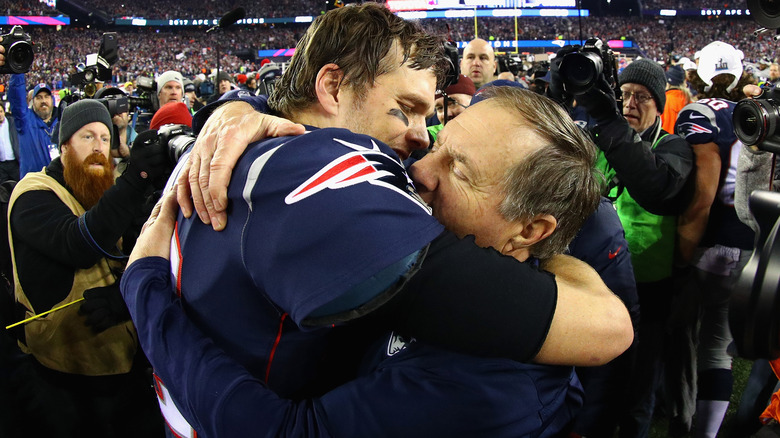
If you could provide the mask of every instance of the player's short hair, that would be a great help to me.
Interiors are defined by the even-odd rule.
[[[365,92],[380,75],[391,72],[408,61],[412,68],[422,70],[432,68],[440,85],[443,80],[448,65],[441,45],[441,39],[426,33],[417,22],[403,20],[378,3],[366,3],[332,10],[316,18],[296,47],[295,53],[288,68],[282,76],[269,99],[269,105],[275,113],[288,117],[316,102],[315,81],[320,68],[330,63],[336,64],[344,74],[342,85],[350,86],[359,95]],[[403,63],[397,64],[395,56],[387,56],[396,44],[403,54]]]

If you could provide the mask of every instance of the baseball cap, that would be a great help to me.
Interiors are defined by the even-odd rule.
[[[43,91],[47,91],[51,96],[52,93],[50,88],[43,83],[39,83],[41,84],[37,84],[34,88],[33,95],[34,98],[39,92]]]
[[[196,91],[196,87],[193,81],[185,78],[184,81],[184,91],[187,92],[194,92]]]
[[[501,80],[496,80],[483,85],[473,96],[470,105],[473,105],[486,99],[482,94],[484,90],[490,87],[502,86],[506,86],[517,87],[523,89],[525,88],[520,83],[513,81],[503,79]]]
[[[697,71],[698,75],[709,87],[713,84],[712,79],[719,74],[731,74],[735,77],[732,83],[726,88],[729,93],[736,86],[740,79],[743,71],[743,66],[742,62],[744,55],[742,51],[737,49],[731,45],[721,41],[715,41],[704,47],[700,52],[699,63]]]
[[[458,82],[446,88],[445,91],[448,95],[457,94],[463,94],[473,96],[476,91],[475,86],[473,82],[468,76],[461,74],[458,80]],[[435,98],[441,98],[442,94],[437,93]]]

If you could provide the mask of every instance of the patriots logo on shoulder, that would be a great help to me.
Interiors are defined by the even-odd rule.
[[[289,205],[299,202],[324,190],[336,190],[363,183],[367,183],[394,191],[411,200],[430,215],[432,211],[419,196],[401,163],[381,151],[376,143],[371,139],[372,147],[369,148],[340,139],[335,138],[332,140],[354,150],[335,159],[326,165],[285,197],[285,203]]]
[[[691,122],[685,122],[680,124],[678,129],[685,139],[686,138],[691,135],[696,134],[707,134],[712,133],[712,131],[695,123]]]
[[[388,344],[386,353],[388,357],[393,356],[398,353],[402,351],[410,344],[417,341],[413,338],[407,340],[394,332],[392,332],[390,336]]]

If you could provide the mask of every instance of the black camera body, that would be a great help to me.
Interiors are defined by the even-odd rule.
[[[5,64],[0,67],[0,73],[4,74],[17,73],[26,73],[30,70],[34,57],[34,48],[29,35],[25,33],[22,27],[18,25],[13,27],[8,34],[0,35],[1,41],[0,45],[4,46]]]
[[[107,32],[103,34],[101,45],[97,53],[87,55],[86,62],[75,66],[78,72],[71,75],[71,82],[75,85],[82,89],[87,97],[93,97],[98,89],[96,82],[99,81],[103,82],[110,81],[112,77],[112,72],[111,67],[118,59],[117,33],[113,32]]]
[[[156,83],[154,79],[144,76],[140,76],[136,78],[136,87],[139,93],[139,98],[145,103],[142,105],[136,105],[149,110],[153,113],[157,111],[160,107]]]
[[[518,56],[513,56],[506,54],[502,55],[496,55],[497,69],[497,73],[510,72],[515,76],[520,76],[523,71],[523,63],[522,59]]]
[[[589,90],[597,83],[599,77],[602,73],[609,84],[617,83],[617,63],[614,54],[607,43],[598,38],[590,38],[581,46],[575,45],[573,51],[564,55],[560,62],[559,71],[563,84],[564,92],[573,95],[581,94]]]
[[[757,99],[744,99],[738,102],[734,110],[732,119],[736,136],[745,146],[756,146],[760,149],[777,154],[780,153],[780,91],[773,89],[763,93]]]

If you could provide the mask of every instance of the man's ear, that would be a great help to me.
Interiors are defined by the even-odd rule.
[[[328,114],[334,115],[338,114],[339,98],[339,91],[344,74],[337,64],[330,63],[322,67],[319,71],[316,78],[315,89],[319,103]]]
[[[508,255],[523,261],[531,255],[531,248],[537,243],[549,237],[555,230],[557,226],[557,220],[552,215],[546,214],[540,214],[530,220],[524,221],[518,224],[517,232],[511,237],[502,250],[503,254]]]

